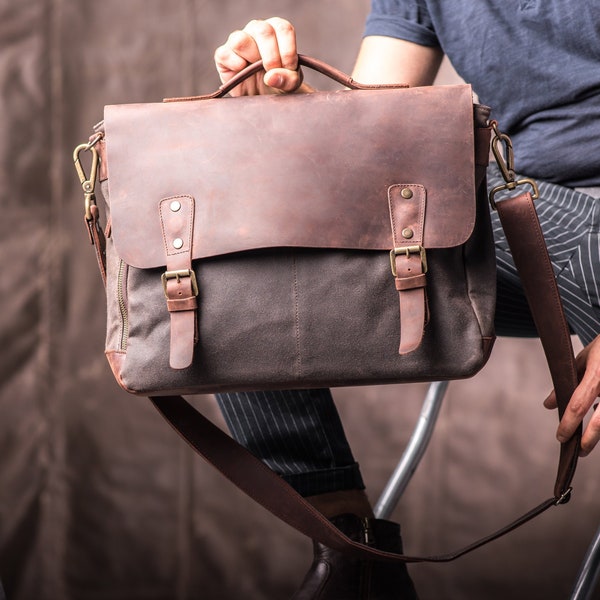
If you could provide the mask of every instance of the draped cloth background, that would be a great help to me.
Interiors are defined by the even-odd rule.
[[[143,102],[211,91],[218,85],[212,62],[213,49],[251,18],[279,14],[292,19],[300,33],[301,50],[349,71],[353,63],[369,1],[265,0],[102,0],[0,0],[0,293],[0,574],[10,600],[91,600],[284,599],[290,596],[310,562],[310,543],[255,506],[192,454],[143,398],[130,397],[116,387],[103,356],[104,299],[101,283],[83,225],[82,194],[71,163],[72,148],[87,137],[106,103]],[[558,448],[554,438],[556,416],[540,407],[550,385],[537,340],[500,340],[488,367],[474,379],[451,384],[432,445],[393,517],[402,522],[407,551],[412,553],[449,551],[495,528],[551,494]],[[585,550],[600,520],[598,455],[582,461],[571,503],[550,512],[518,532],[454,564],[412,567],[423,599],[560,599],[567,598]],[[336,391],[339,408],[372,497],[375,501],[409,436],[427,386],[415,385]],[[194,400],[221,424],[211,396]]]

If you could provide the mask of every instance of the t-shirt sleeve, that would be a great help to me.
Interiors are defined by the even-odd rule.
[[[440,45],[424,0],[371,0],[371,11],[367,19],[363,36],[377,35],[402,39],[426,46],[436,46]]]

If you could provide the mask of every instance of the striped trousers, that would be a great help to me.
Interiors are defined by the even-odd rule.
[[[354,459],[330,391],[326,389],[311,390],[229,393],[217,394],[216,398],[228,426],[234,438],[290,483],[300,494],[307,496],[340,490],[364,488],[359,466]],[[586,345],[600,333],[600,211],[600,188],[575,190],[539,181],[540,197],[536,204],[541,225],[545,236],[568,322],[574,334]],[[497,214],[492,212],[498,271],[496,329],[498,335],[516,337],[538,336]],[[494,164],[488,170],[488,186],[493,187],[503,182]]]

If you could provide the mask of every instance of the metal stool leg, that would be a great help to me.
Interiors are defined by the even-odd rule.
[[[448,385],[448,381],[431,383],[423,403],[420,415],[408,444],[401,458],[374,508],[374,513],[377,518],[386,519],[390,517],[416,469],[430,441]],[[570,600],[593,600],[593,595],[600,576],[600,527],[592,542],[589,546]]]
[[[431,383],[423,403],[420,415],[408,444],[396,468],[376,504],[374,508],[374,513],[377,518],[388,519],[393,511],[416,469],[427,447],[433,432],[440,408],[448,386],[448,381]]]
[[[592,600],[594,591],[600,575],[600,527],[588,549],[579,573],[577,581],[572,595],[570,600]]]

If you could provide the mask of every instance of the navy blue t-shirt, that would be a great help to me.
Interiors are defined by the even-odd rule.
[[[471,85],[482,103],[492,107],[492,115],[513,140],[517,170],[530,176],[570,186],[600,186],[600,0],[422,0],[372,0],[372,9],[367,21],[365,35],[379,35],[403,39],[423,45],[441,47],[460,76]]]

